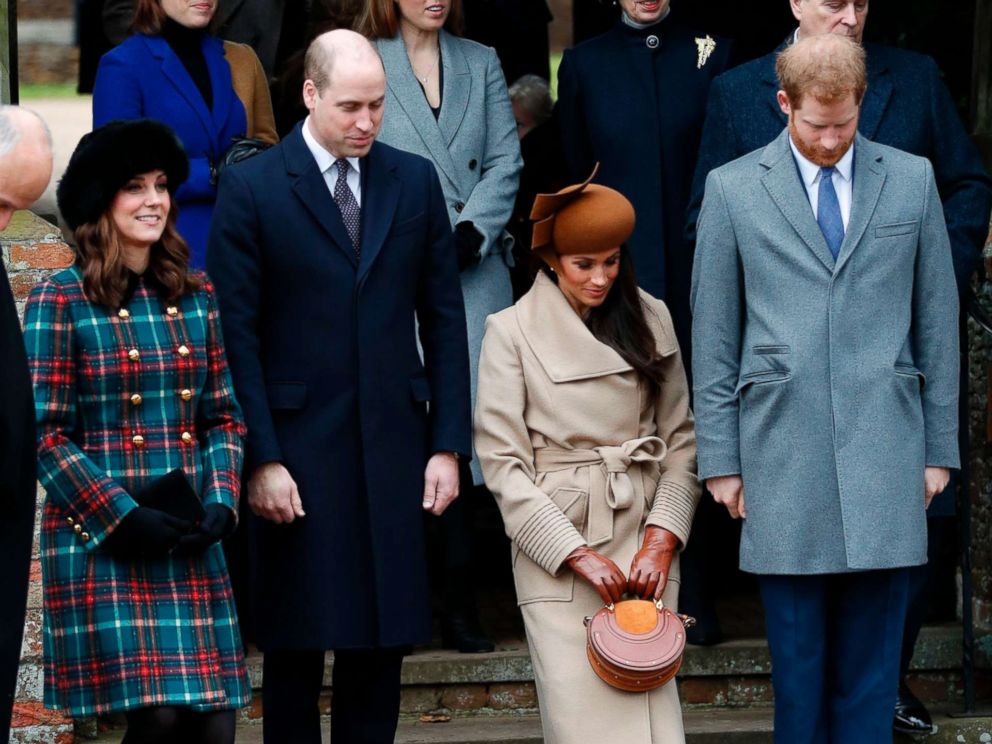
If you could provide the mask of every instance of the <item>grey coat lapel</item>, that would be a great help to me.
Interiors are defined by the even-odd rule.
[[[376,44],[386,68],[394,72],[387,79],[388,88],[405,112],[417,134],[428,149],[441,177],[446,178],[459,190],[460,186],[456,176],[457,172],[438,122],[434,118],[419,83],[413,73],[402,38],[398,35],[391,39],[378,39]],[[446,107],[451,105],[464,107],[467,95],[461,104],[450,99],[448,77],[448,61],[444,58],[445,72],[445,84],[442,103],[442,119]],[[450,56],[442,45],[442,56]],[[385,116],[390,116],[387,109]]]
[[[446,147],[451,144],[465,116],[471,92],[472,75],[462,49],[452,41],[452,37],[446,32],[442,30],[440,34],[443,74],[442,106],[438,122]]]
[[[832,274],[834,270],[835,261],[816,222],[790,147],[787,128],[770,144],[764,150],[761,157],[761,165],[769,170],[762,177],[763,184],[780,210],[809,248]]]
[[[883,157],[873,144],[859,134],[855,140],[852,201],[849,222],[841,248],[837,264],[838,270],[844,265],[859,243],[866,230],[878,202],[885,179],[886,172],[883,163]]]

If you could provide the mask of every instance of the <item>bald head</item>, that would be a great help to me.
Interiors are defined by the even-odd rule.
[[[309,45],[305,59],[305,78],[312,81],[321,94],[329,83],[334,66],[339,63],[361,67],[376,66],[382,71],[382,62],[375,47],[362,35],[346,29],[336,29],[320,35]]]
[[[337,158],[362,157],[367,154],[381,125],[385,96],[385,75],[383,65],[375,49],[368,40],[355,32],[339,29],[318,36],[307,50],[303,94],[304,102],[310,113],[307,124],[309,131],[321,146]]]
[[[50,181],[52,169],[52,142],[50,133],[44,121],[35,113],[17,106],[0,106],[0,230],[6,229],[15,210],[27,208],[41,196]]]

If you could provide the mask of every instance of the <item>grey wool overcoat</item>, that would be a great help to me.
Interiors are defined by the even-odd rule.
[[[919,565],[927,561],[923,474],[925,466],[957,467],[958,305],[950,247],[932,167],[927,160],[856,136],[850,220],[838,258],[835,262],[812,213],[785,131],[769,145],[709,173],[700,220],[692,290],[695,361],[694,385],[700,479],[741,473],[747,513],[741,542],[741,569],[762,574],[815,574]]]
[[[497,500],[512,547],[514,579],[535,671],[546,744],[586,744],[590,742],[622,742],[626,744],[685,744],[675,681],[648,693],[627,693],[608,686],[595,675],[586,658],[583,619],[603,606],[596,592],[563,564],[571,550],[586,544],[613,560],[626,575],[648,524],[671,530],[685,545],[699,493],[695,470],[695,448],[687,382],[669,311],[663,302],[641,292],[645,316],[665,365],[665,382],[656,393],[615,350],[596,339],[551,279],[539,272],[532,289],[511,308],[489,317],[482,354],[475,419],[476,444],[488,486]],[[667,607],[677,609],[679,575],[676,557],[663,599]]]
[[[469,40],[459,38],[441,30],[440,39],[443,84],[441,112],[437,121],[411,68],[401,36],[374,41],[383,61],[387,79],[386,107],[378,140],[429,159],[435,165],[442,187],[451,224],[470,221],[483,238],[480,263],[460,273],[468,332],[472,397],[475,401],[478,364],[486,317],[513,304],[508,265],[513,240],[505,230],[515,202],[522,163],[515,121],[500,64],[494,50]],[[473,479],[477,484],[483,481],[477,457],[472,459]]]

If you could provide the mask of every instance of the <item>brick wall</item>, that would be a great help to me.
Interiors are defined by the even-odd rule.
[[[42,612],[41,574],[38,558],[37,524],[36,520],[27,616],[15,702],[10,743],[15,744],[71,744],[74,740],[72,721],[42,707],[42,643],[41,638]],[[7,271],[19,313],[23,317],[24,304],[32,287],[46,276],[71,264],[74,253],[64,242],[58,229],[29,212],[23,211],[17,213],[6,231],[0,234],[4,267]],[[39,516],[44,492],[38,491]]]

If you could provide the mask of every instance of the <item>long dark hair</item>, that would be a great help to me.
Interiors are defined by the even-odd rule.
[[[124,251],[119,234],[108,209],[93,223],[85,223],[78,226],[74,233],[77,244],[77,262],[83,273],[84,293],[90,301],[113,308],[119,307],[127,291],[128,270],[124,262]],[[197,290],[201,284],[199,277],[188,272],[189,248],[175,227],[176,213],[174,206],[167,215],[165,228],[159,241],[152,246],[147,272],[156,279],[170,302]]]
[[[595,338],[615,350],[657,392],[665,381],[664,371],[665,361],[657,354],[657,342],[647,322],[631,255],[625,244],[620,246],[620,258],[618,276],[602,304],[591,309],[584,320]],[[542,261],[542,270],[557,283],[557,278]]]

